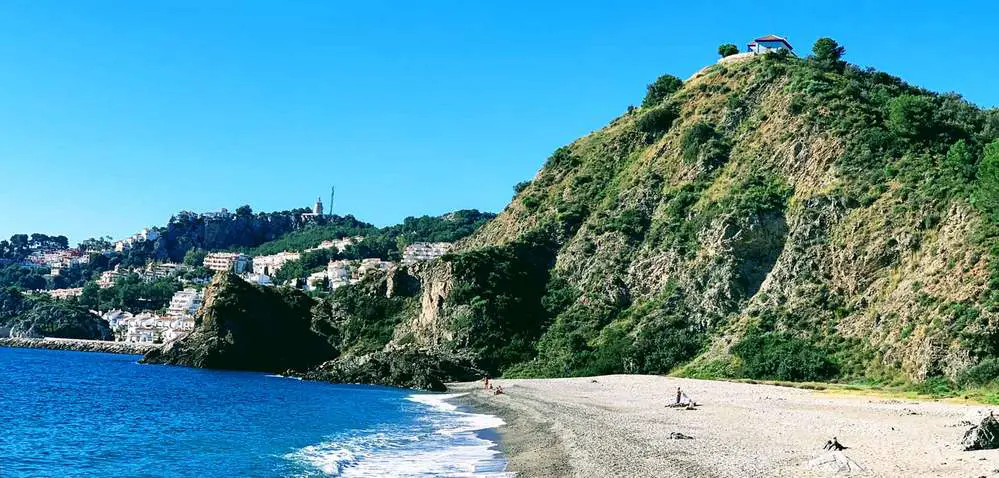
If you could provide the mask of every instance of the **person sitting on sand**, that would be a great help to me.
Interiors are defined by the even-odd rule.
[[[494,392],[495,395],[499,395],[504,393],[504,392],[501,386],[497,386]]]
[[[835,437],[831,440],[827,441],[823,448],[824,450],[837,451],[841,451],[848,448],[844,446],[839,443],[837,438]]]

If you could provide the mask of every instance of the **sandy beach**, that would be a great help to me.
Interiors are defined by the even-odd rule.
[[[866,470],[856,476],[899,477],[999,477],[999,450],[965,452],[959,443],[968,426],[961,421],[974,421],[989,410],[988,406],[838,394],[776,386],[649,376],[616,375],[584,378],[532,380],[495,380],[507,393],[497,396],[482,390],[482,383],[450,384],[451,391],[469,393],[460,399],[481,412],[499,415],[507,424],[498,429],[510,469],[522,477],[558,476],[591,477],[802,477],[838,476],[832,472],[808,468],[809,461],[826,454],[821,447],[834,436],[849,449],[843,452]],[[695,411],[665,407],[673,400],[678,386],[700,404]],[[673,432],[689,435],[692,439],[670,439]]]

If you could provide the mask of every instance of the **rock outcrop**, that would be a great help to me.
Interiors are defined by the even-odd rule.
[[[984,417],[978,425],[973,425],[965,434],[962,439],[961,445],[965,451],[993,449],[999,448],[999,420],[991,413]]]
[[[113,338],[109,325],[106,321],[83,308],[63,302],[55,301],[38,303],[8,322],[9,336],[16,338],[39,338],[50,337],[72,339],[95,340],[109,340]]]
[[[445,383],[455,381],[468,381],[480,378],[484,373],[474,367],[470,357],[457,355],[447,351],[406,347],[408,348],[386,350],[359,356],[346,355],[322,364],[301,375],[304,379],[356,384],[372,384],[401,387],[432,391],[446,391]]]
[[[16,338],[0,338],[0,347],[30,348],[56,350],[60,350],[107,353],[134,355],[142,355],[159,348],[159,345],[90,340],[58,339]]]
[[[219,273],[206,290],[204,303],[197,313],[195,330],[185,337],[145,356],[142,362],[181,365],[204,368],[262,371],[280,373],[290,370],[305,370],[334,357],[336,353],[324,338],[311,329],[311,309],[316,303],[301,291],[285,288],[268,288],[252,285],[228,273]]]

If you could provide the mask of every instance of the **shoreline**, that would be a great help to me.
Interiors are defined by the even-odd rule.
[[[479,412],[499,416],[506,424],[496,429],[509,470],[521,477],[559,476],[762,477],[823,477],[835,475],[827,466],[816,464],[830,455],[821,446],[834,436],[849,448],[842,453],[865,469],[863,476],[893,477],[998,476],[999,450],[963,452],[959,443],[969,424],[990,411],[987,405],[828,393],[780,386],[656,376],[614,375],[582,378],[493,380],[507,393],[497,396],[483,390],[481,382],[448,384],[450,392],[467,394],[455,400]],[[678,386],[700,404],[696,410],[673,409],[665,406]],[[671,433],[681,433],[693,439],[671,439]]]
[[[497,442],[505,460],[507,472],[515,472],[518,478],[568,476],[571,468],[569,457],[563,446],[561,437],[550,429],[552,424],[530,414],[515,411],[509,403],[500,403],[492,398],[503,399],[503,395],[495,396],[482,389],[482,383],[474,383],[448,384],[449,393],[459,393],[464,394],[451,400],[460,407],[466,407],[475,412],[499,417],[505,424],[490,430],[496,433],[499,438]]]
[[[0,347],[13,348],[23,348],[105,353],[133,355],[143,355],[152,350],[159,348],[159,345],[92,340],[47,338],[40,339],[34,338],[11,338],[0,338]]]

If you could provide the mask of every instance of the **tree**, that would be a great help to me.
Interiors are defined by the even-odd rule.
[[[828,37],[824,37],[817,40],[814,44],[812,49],[813,55],[813,60],[821,66],[833,68],[837,68],[842,66],[841,58],[845,52],[845,48],[841,46],[834,40]]]
[[[738,47],[735,45],[730,43],[726,43],[718,46],[718,54],[722,57],[727,57],[739,53]]]
[[[248,205],[244,205],[237,208],[235,213],[239,217],[250,217],[253,215],[252,208]]]
[[[949,149],[945,157],[944,164],[944,169],[958,178],[963,181],[974,179],[975,173],[975,157],[966,141],[962,139],[954,143]]]
[[[983,158],[978,169],[978,180],[977,191],[974,197],[975,203],[979,208],[991,216],[991,220],[995,222],[999,220],[999,139],[985,146]]]
[[[935,116],[936,107],[931,97],[907,94],[896,97],[889,102],[888,124],[895,133],[908,138],[917,140],[922,139],[928,139],[938,128]]]
[[[208,252],[203,249],[198,248],[194,248],[187,251],[184,256],[183,263],[188,266],[197,267],[202,265],[206,256]]]
[[[680,89],[683,85],[683,81],[673,75],[664,74],[658,78],[651,84],[647,85],[647,93],[642,103],[642,107],[647,107],[656,105],[676,91]]]
[[[519,194],[523,191],[531,184],[531,180],[525,180],[527,181],[522,181],[517,183],[514,187],[514,190],[515,194]]]

